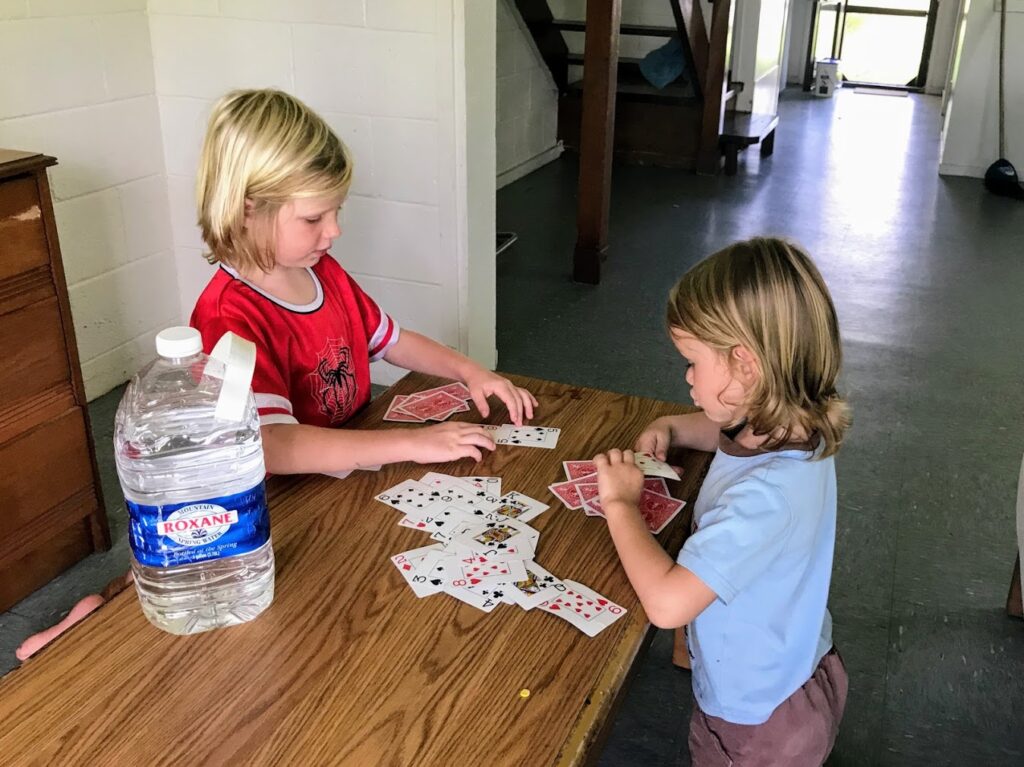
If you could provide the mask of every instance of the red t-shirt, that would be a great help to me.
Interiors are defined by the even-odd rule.
[[[262,425],[278,423],[299,423],[323,427],[340,426],[369,401],[370,387],[369,363],[380,359],[399,338],[400,328],[390,316],[384,313],[332,257],[326,255],[309,271],[318,292],[313,302],[302,306],[284,303],[244,280],[231,268],[221,265],[198,299],[189,323],[202,334],[204,351],[209,352],[224,333],[230,331],[256,344],[257,356],[252,385]]]

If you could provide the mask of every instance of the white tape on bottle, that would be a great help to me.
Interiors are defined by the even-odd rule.
[[[244,417],[256,360],[256,345],[228,331],[219,340],[211,351],[210,358],[220,361],[224,367],[223,383],[215,411],[215,418],[234,422],[241,421]]]

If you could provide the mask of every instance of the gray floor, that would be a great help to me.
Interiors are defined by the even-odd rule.
[[[676,277],[699,259],[736,239],[758,234],[779,234],[802,243],[819,263],[838,304],[846,357],[843,384],[855,410],[856,424],[838,459],[840,499],[838,539],[831,599],[836,640],[850,668],[851,692],[841,734],[830,765],[1024,764],[1024,623],[1005,617],[1003,610],[1014,554],[1013,506],[1024,440],[1024,204],[987,195],[978,179],[938,178],[939,98],[858,95],[845,91],[832,101],[785,93],[774,157],[761,161],[755,149],[742,155],[738,176],[707,178],[663,169],[615,167],[609,255],[599,288],[572,284],[568,278],[574,234],[576,163],[567,156],[498,193],[499,229],[518,232],[519,240],[499,261],[499,363],[504,370],[665,399],[686,399],[682,365],[663,332],[664,297]],[[669,666],[670,635],[661,631],[629,692],[605,752],[603,765],[687,765],[688,675]]]
[[[839,458],[839,531],[831,602],[836,636],[851,673],[850,702],[832,765],[1024,764],[1024,624],[1002,614],[1013,556],[1013,503],[1024,438],[1024,312],[1024,204],[987,196],[978,180],[938,178],[939,101],[931,97],[896,98],[842,93],[832,101],[785,94],[774,157],[762,162],[755,151],[744,153],[737,177],[706,178],[664,169],[616,167],[610,255],[600,287],[574,285],[568,277],[574,233],[576,163],[569,155],[498,193],[499,229],[517,231],[520,240],[498,260],[499,366],[507,371],[667,399],[685,399],[681,365],[662,329],[664,297],[676,277],[703,256],[737,238],[770,232],[796,239],[814,255],[832,288],[840,312],[846,355],[844,385],[855,408],[856,424]],[[685,732],[690,708],[688,675],[669,666],[671,634],[659,632],[624,701],[601,763],[607,766],[689,765]],[[110,454],[110,429],[120,392],[113,392],[90,405],[116,547],[111,552],[91,557],[0,617],[0,674],[17,665],[12,651],[25,635],[55,623],[79,599],[127,568],[126,530]]]

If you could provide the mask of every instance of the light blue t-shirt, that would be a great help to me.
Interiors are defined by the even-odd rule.
[[[827,607],[835,538],[837,498],[834,459],[810,460],[821,451],[788,449],[772,452],[749,451],[723,435],[694,508],[694,531],[676,559],[714,591],[718,598],[688,626],[694,694],[703,712],[738,724],[760,724],[767,720],[775,708],[806,682],[832,645],[831,620]]]

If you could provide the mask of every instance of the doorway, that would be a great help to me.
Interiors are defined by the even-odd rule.
[[[852,84],[921,91],[926,81],[939,0],[819,0],[812,15],[804,88],[811,88],[814,62],[827,58],[838,59],[843,80]]]

